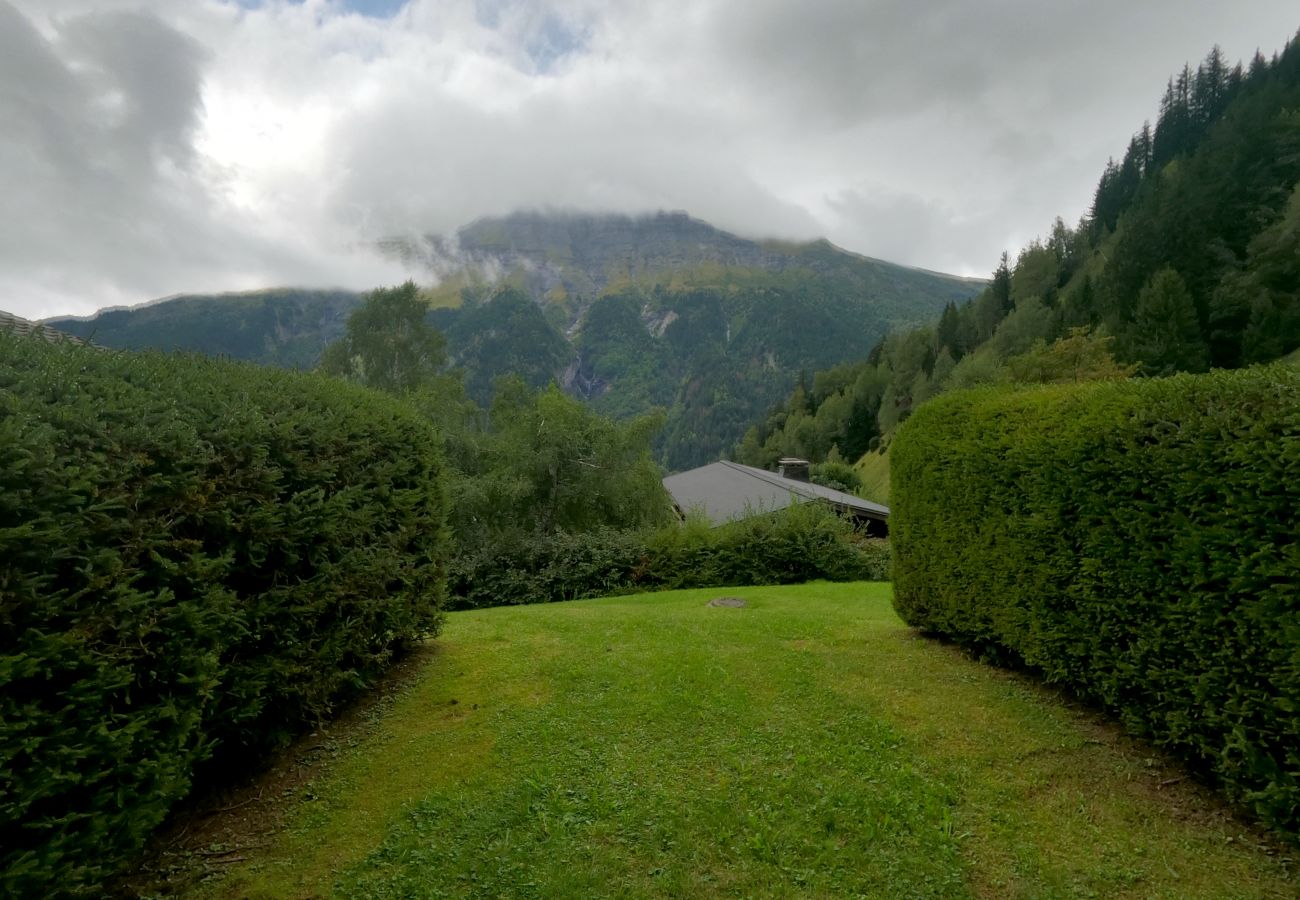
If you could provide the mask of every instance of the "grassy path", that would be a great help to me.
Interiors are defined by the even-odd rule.
[[[1295,897],[1286,866],[1211,801],[1127,740],[1020,679],[969,661],[950,649],[914,637],[892,613],[886,585],[817,585],[696,591],[452,614],[432,660],[370,735],[309,787],[277,841],[200,893],[219,897],[853,897]],[[745,609],[708,608],[705,602],[724,593],[744,597]]]

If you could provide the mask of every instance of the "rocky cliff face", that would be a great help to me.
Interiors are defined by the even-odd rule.
[[[804,244],[749,240],[721,230],[678,211],[639,216],[530,212],[476,221],[452,235],[390,240],[383,244],[384,252],[420,266],[454,289],[485,289],[505,281],[541,302],[566,305],[560,317],[568,328],[576,325],[592,301],[604,294],[630,285],[692,287],[777,278],[788,285],[807,275],[833,280],[878,305],[891,321],[897,301],[903,300],[902,319],[929,318],[949,300],[961,300],[976,293],[982,282],[905,267],[850,253],[822,240]]]

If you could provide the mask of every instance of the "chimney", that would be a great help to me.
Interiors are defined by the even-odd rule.
[[[803,459],[795,458],[781,458],[778,462],[778,475],[793,480],[805,482],[809,482],[809,462]]]

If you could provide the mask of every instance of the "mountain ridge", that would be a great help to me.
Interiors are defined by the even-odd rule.
[[[824,237],[805,242],[741,237],[677,210],[634,215],[611,213],[590,214],[570,211],[519,211],[503,217],[482,217],[457,230],[453,236],[427,235],[417,238],[391,238],[381,248],[388,255],[442,277],[443,283],[434,290],[446,304],[455,299],[447,291],[485,292],[505,281],[539,299],[557,302],[582,298],[568,307],[568,326],[577,322],[593,299],[624,283],[655,283],[694,269],[756,270],[771,274],[804,272],[847,280],[860,289],[886,293],[914,288],[926,294],[940,285],[982,286],[985,281],[889,262],[840,248]]]
[[[680,212],[635,216],[531,213],[477,220],[449,237],[392,240],[383,251],[442,280],[424,291],[433,323],[447,336],[450,363],[464,369],[470,394],[485,403],[500,375],[515,373],[537,388],[553,380],[607,414],[622,418],[660,407],[669,411],[660,451],[668,465],[692,465],[724,452],[753,420],[792,388],[798,373],[841,363],[861,341],[874,341],[891,330],[931,320],[948,304],[974,297],[984,282],[902,266],[843,251],[824,239],[802,244],[744,239]],[[102,312],[89,319],[56,318],[47,321],[108,346],[198,351],[282,366],[311,367],[326,344],[342,335],[348,314],[363,301],[357,292],[284,289],[184,297]]]

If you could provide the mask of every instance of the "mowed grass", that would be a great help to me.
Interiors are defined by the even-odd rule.
[[[452,614],[431,660],[366,738],[306,790],[277,841],[199,892],[221,897],[1143,897],[1295,897],[1287,859],[1265,846],[1202,790],[1180,780],[1144,749],[1026,680],[970,661],[955,650],[915,636],[893,614],[887,584],[812,584],[792,587],[713,589]],[[745,599],[746,609],[713,608],[706,601],[725,594]]]

